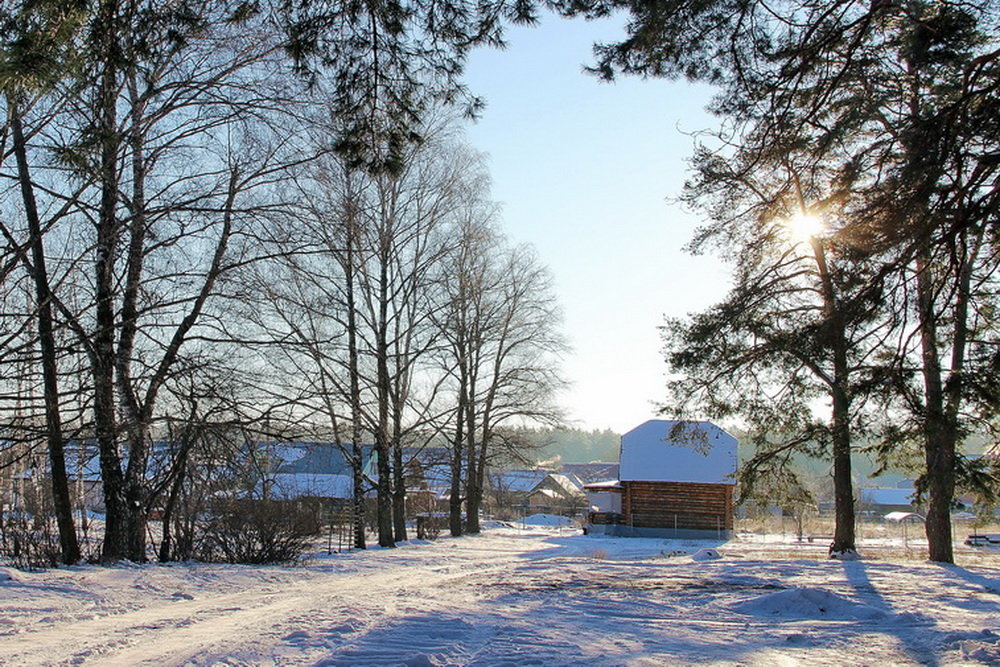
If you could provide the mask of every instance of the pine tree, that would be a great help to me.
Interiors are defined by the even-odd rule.
[[[699,79],[722,87],[712,109],[731,122],[717,156],[735,156],[746,173],[761,174],[795,165],[811,174],[823,169],[828,191],[804,206],[837,216],[841,230],[837,243],[852,248],[864,261],[869,293],[881,293],[892,308],[884,317],[898,337],[891,359],[880,362],[881,392],[909,395],[910,416],[897,409],[888,416],[905,424],[897,431],[917,435],[923,442],[925,470],[919,484],[929,495],[928,535],[932,560],[952,562],[948,511],[953,498],[958,444],[970,427],[990,424],[997,402],[972,388],[988,385],[996,335],[989,329],[989,283],[996,272],[995,223],[1000,197],[995,185],[1000,169],[1000,129],[996,121],[1000,53],[997,49],[998,17],[991,3],[926,2],[873,3],[843,0],[819,4],[796,0],[771,3],[745,0],[687,3],[571,0],[559,5],[565,14],[604,15],[623,8],[632,15],[626,40],[598,46],[596,72],[607,78],[622,73]],[[913,364],[923,378],[919,394],[913,392]]]

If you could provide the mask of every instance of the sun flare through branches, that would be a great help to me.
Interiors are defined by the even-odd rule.
[[[821,216],[803,211],[798,211],[791,217],[787,219],[782,223],[789,238],[794,244],[807,243],[816,238],[821,236],[827,232],[828,228],[824,220]]]

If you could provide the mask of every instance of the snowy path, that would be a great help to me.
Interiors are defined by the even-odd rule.
[[[290,570],[292,582],[240,582],[247,587],[234,593],[200,589],[192,600],[189,593],[174,593],[167,602],[141,598],[134,601],[138,608],[111,615],[100,615],[88,620],[40,618],[18,628],[18,635],[0,638],[0,658],[14,664],[40,664],[46,662],[75,662],[99,658],[102,664],[178,664],[197,658],[199,662],[237,655],[255,656],[273,649],[280,660],[284,643],[290,647],[288,660],[308,663],[328,655],[332,638],[374,630],[381,622],[407,610],[415,600],[425,612],[438,611],[427,593],[474,572],[480,575],[511,567],[522,551],[484,550],[472,540],[453,540],[419,547],[426,551],[441,546],[447,554],[447,566],[429,560],[424,552],[408,558],[418,547],[358,554],[375,567],[354,569],[341,575],[322,566]],[[301,627],[320,625],[328,632],[320,641],[311,641]]]
[[[107,665],[170,664],[469,665],[662,664],[704,661],[720,664],[997,664],[1000,660],[1000,567],[995,563],[967,568],[948,568],[917,562],[837,563],[812,559],[770,559],[734,543],[720,546],[721,560],[703,561],[664,555],[686,545],[655,540],[627,540],[496,530],[482,536],[320,558],[295,568],[193,565],[63,569],[42,573],[12,572],[13,580],[0,583],[0,663],[17,665],[88,663]]]

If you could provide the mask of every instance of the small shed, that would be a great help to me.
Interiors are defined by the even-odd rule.
[[[622,486],[620,482],[615,480],[590,483],[584,486],[584,489],[587,494],[589,503],[592,511],[597,512],[615,514],[620,514],[622,506]]]
[[[592,516],[590,532],[628,536],[699,538],[728,537],[733,529],[733,492],[737,467],[737,439],[714,424],[704,421],[650,420],[624,434],[621,440],[619,481],[621,498],[621,514],[610,522],[606,516]],[[601,491],[616,492],[610,487]]]

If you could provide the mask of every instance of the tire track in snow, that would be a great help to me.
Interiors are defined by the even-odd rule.
[[[370,634],[395,613],[399,597],[415,596],[422,606],[435,603],[425,592],[430,588],[441,589],[444,583],[507,568],[520,561],[521,550],[488,551],[497,557],[484,559],[485,549],[458,547],[451,541],[414,548],[442,550],[445,563],[414,565],[402,559],[378,563],[378,568],[320,575],[280,591],[253,590],[192,600],[181,600],[39,630],[28,630],[0,640],[0,662],[7,664],[50,664],[81,663],[96,659],[106,665],[175,664],[229,656],[268,654],[284,645],[292,647],[297,661],[311,661],[330,655],[331,642],[311,642],[297,630],[295,619],[308,615],[310,627],[320,618],[332,628],[349,629],[349,634]],[[370,552],[372,559],[394,552]]]

